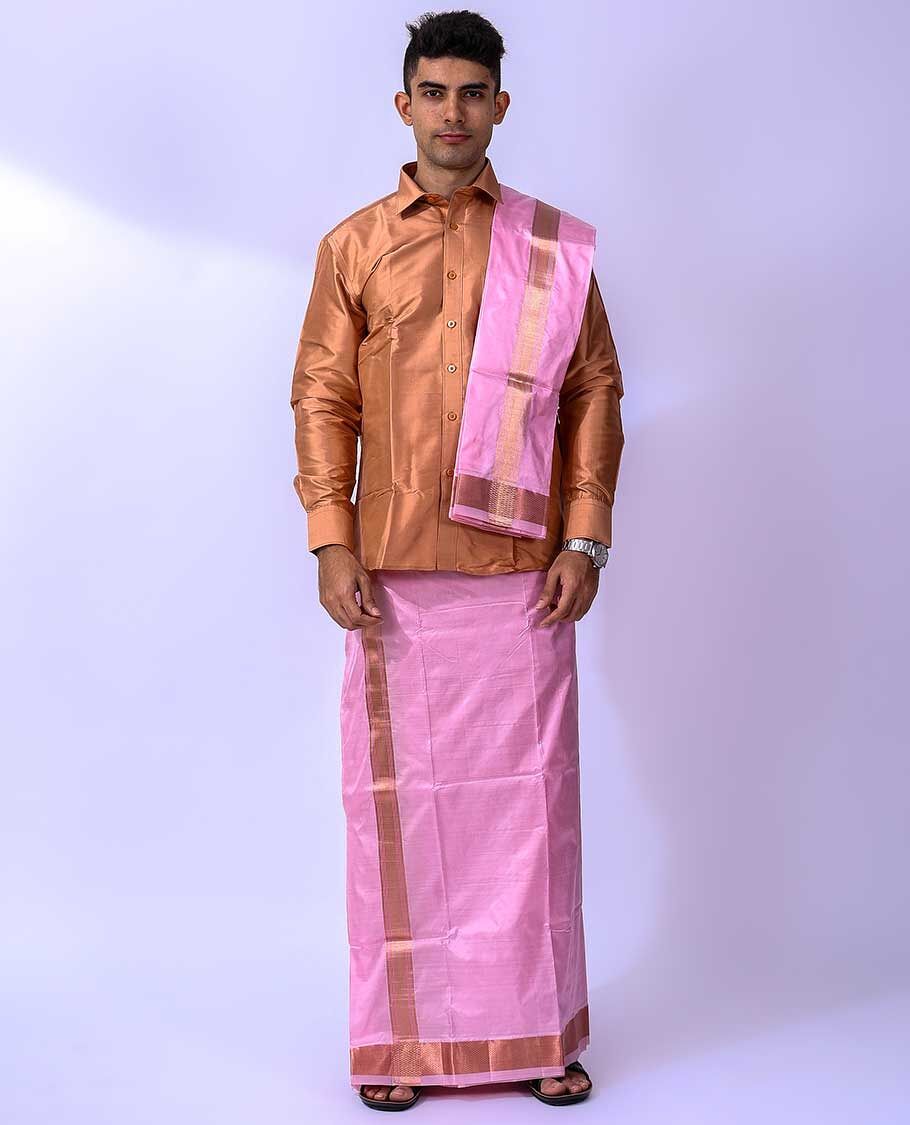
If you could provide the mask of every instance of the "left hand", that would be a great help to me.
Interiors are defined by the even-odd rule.
[[[600,569],[594,565],[589,555],[576,550],[564,550],[559,552],[550,567],[541,596],[533,608],[538,609],[555,603],[555,608],[539,622],[538,626],[546,626],[558,620],[577,621],[585,615],[590,607],[598,590]],[[557,584],[560,590],[557,596]]]

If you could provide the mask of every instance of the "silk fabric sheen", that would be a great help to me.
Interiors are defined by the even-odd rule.
[[[540,539],[546,538],[548,498],[560,388],[576,342],[591,278],[596,237],[595,228],[570,214],[501,184],[502,201],[495,206],[487,268],[457,448],[449,518],[500,533]]]
[[[570,620],[536,628],[546,611],[533,609],[546,577],[545,570],[481,576],[453,572],[378,570],[371,575],[382,622],[347,632],[341,701],[342,787],[346,823],[347,921],[350,957],[350,1083],[463,1085],[561,1075],[589,1042],[581,870],[580,786],[575,625]]]
[[[621,372],[602,297],[593,272],[577,342],[561,387],[548,500],[547,537],[536,541],[469,526],[449,519],[456,448],[488,257],[494,208],[502,192],[489,160],[473,183],[455,190],[450,199],[427,192],[414,181],[415,161],[401,167],[398,189],[346,217],[320,240],[313,284],[299,340],[291,389],[298,471],[293,484],[307,513],[309,550],[332,542],[346,544],[367,568],[449,570],[485,574],[548,568],[565,536],[589,536],[611,544],[612,508],[623,438],[620,414]]]

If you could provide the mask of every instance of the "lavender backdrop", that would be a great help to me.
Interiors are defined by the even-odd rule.
[[[245,8],[209,3],[31,3],[6,13],[0,57],[0,254],[2,258],[2,740],[1,1117],[9,1124],[124,1125],[298,1121],[313,1108],[339,1122],[366,1113],[347,1084],[343,825],[337,712],[344,634],[319,607],[303,512],[294,493],[290,374],[318,237],[347,213],[392,189],[414,143],[392,108],[412,6],[338,2],[324,8],[267,1]],[[906,5],[810,2],[578,4],[487,4],[507,43],[503,82],[514,102],[489,151],[500,179],[589,218],[600,230],[597,266],[626,376],[626,433],[613,554],[595,606],[580,626],[586,903],[593,1040],[585,1059],[599,1090],[578,1112],[632,1124],[894,1123],[909,1111],[903,1072],[910,1024],[907,689],[907,310]],[[418,1112],[523,1121],[530,1101],[512,1087],[438,1096]]]

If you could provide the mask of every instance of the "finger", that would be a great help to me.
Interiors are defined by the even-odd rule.
[[[376,603],[372,590],[372,582],[368,572],[364,570],[357,574],[357,580],[360,591],[361,597],[360,603],[366,613],[378,619],[381,619],[381,612]]]
[[[560,605],[546,617],[539,622],[539,627],[548,627],[558,622],[568,620],[567,613]]]
[[[579,620],[589,611],[597,595],[599,587],[599,577],[595,572],[594,581],[588,583],[580,597],[581,608],[576,619]]]
[[[348,622],[348,628],[354,629],[377,625],[381,623],[381,618],[376,617],[363,611],[358,603],[353,601],[344,604],[342,608]]]
[[[593,598],[583,599],[580,604],[580,607],[576,615],[575,620],[581,620],[588,612],[593,602]]]
[[[328,590],[324,588],[322,583],[320,583],[320,595],[319,600],[326,612],[335,623],[344,628],[349,628],[350,626],[348,619],[341,611],[341,599]]]
[[[364,605],[365,599],[363,594],[359,592],[360,602],[356,600],[358,594],[352,594],[351,598],[346,604],[345,608],[348,614],[351,628],[356,629],[381,623],[381,616],[376,616],[364,611]]]
[[[538,609],[550,604],[554,600],[558,581],[558,573],[551,569],[548,573],[539,598],[533,608]]]
[[[372,621],[376,619],[362,613],[361,608],[356,599],[356,581],[348,590],[342,589],[335,592],[327,598],[325,604],[326,608],[335,621],[345,629],[353,629],[367,621]]]
[[[354,628],[377,627],[382,624],[382,619],[371,614],[361,613],[353,622]]]
[[[349,629],[354,628],[350,613],[347,610],[345,603],[339,598],[333,597],[326,599],[323,603],[325,609],[335,622],[343,628]]]
[[[587,592],[587,585],[578,588],[568,619],[573,621],[577,621],[581,619],[587,611],[591,603],[591,599]]]
[[[573,585],[563,584],[558,603],[555,608],[538,624],[542,626],[546,626],[556,621],[567,620],[575,606],[578,588]]]
[[[381,624],[382,616],[375,616],[364,611],[362,607],[363,603],[363,595],[361,594],[361,601],[359,604],[353,593],[350,598],[344,605],[344,609],[350,622],[349,627],[355,629]]]

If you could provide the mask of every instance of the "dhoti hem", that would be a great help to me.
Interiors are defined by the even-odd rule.
[[[577,1058],[590,1042],[587,1005],[576,1014],[560,1036],[529,1036],[492,1040],[387,1043],[352,1047],[350,1052],[351,1084],[356,1087],[363,1083],[389,1085],[395,1084],[465,1086],[562,1075],[566,1066]],[[407,1073],[393,1063],[407,1063]]]

